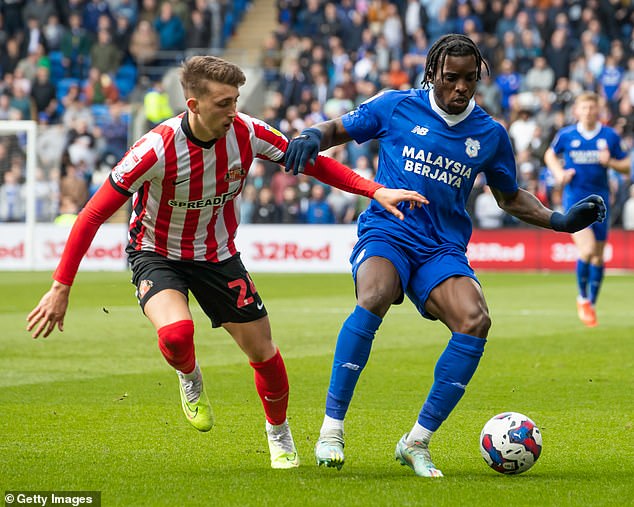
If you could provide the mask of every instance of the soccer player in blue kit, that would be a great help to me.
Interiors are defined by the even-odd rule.
[[[603,197],[607,207],[606,214],[609,218],[609,193],[608,172],[609,167],[629,175],[631,162],[626,152],[622,149],[620,137],[612,128],[602,125],[599,121],[600,111],[599,96],[592,92],[584,92],[575,99],[574,112],[578,123],[564,127],[557,134],[544,156],[545,162],[559,184],[563,186],[563,207],[567,209],[578,200],[592,194],[597,194]],[[578,251],[576,273],[578,289],[577,308],[579,318],[587,327],[594,327],[598,324],[596,315],[595,306],[604,275],[604,262],[603,253],[608,234],[609,219],[572,234],[573,239]]]
[[[527,223],[560,231],[575,232],[604,217],[605,207],[600,196],[590,196],[574,206],[564,215],[545,208],[533,195],[517,187],[514,156],[507,132],[474,102],[473,98],[482,67],[488,69],[477,46],[468,38],[459,34],[448,34],[437,40],[428,53],[423,89],[383,92],[342,117],[315,125],[291,141],[286,156],[286,168],[296,173],[321,150],[352,140],[361,143],[370,139],[380,139],[379,165],[376,180],[388,187],[400,187],[418,191],[429,199],[429,204],[415,209],[404,209],[405,221],[396,220],[372,203],[358,220],[358,241],[351,254],[352,272],[356,287],[357,305],[342,327],[338,337],[326,403],[326,412],[315,452],[317,464],[340,469],[344,462],[344,420],[358,379],[368,359],[375,334],[391,305],[401,303],[406,293],[423,317],[443,322],[451,332],[449,343],[436,363],[433,385],[413,427],[396,445],[395,457],[401,464],[410,466],[418,476],[439,477],[443,474],[433,463],[429,451],[430,438],[461,399],[482,355],[491,321],[483,293],[465,255],[472,227],[465,205],[477,173],[483,172],[501,208]]]

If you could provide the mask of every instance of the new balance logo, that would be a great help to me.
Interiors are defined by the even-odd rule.
[[[426,135],[429,131],[429,129],[418,125],[416,125],[411,131],[411,132],[416,134],[422,136]]]

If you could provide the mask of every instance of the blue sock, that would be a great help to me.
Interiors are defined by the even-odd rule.
[[[588,282],[589,286],[589,298],[590,302],[594,305],[596,303],[601,286],[604,275],[604,266],[590,265],[589,272],[589,278]]]
[[[368,360],[375,334],[382,321],[380,317],[357,305],[354,310],[344,323],[339,334],[335,351],[330,383],[326,403],[326,415],[340,420],[344,419],[354,392],[355,387],[359,377]]]
[[[576,266],[576,272],[578,287],[579,294],[582,298],[587,299],[588,297],[587,293],[587,289],[589,277],[590,264],[578,258]]]
[[[446,348],[437,361],[434,373],[434,382],[418,417],[419,424],[428,430],[435,431],[449,415],[464,394],[466,387],[476,370],[480,359],[483,353],[486,339],[480,338],[465,334],[454,332]]]

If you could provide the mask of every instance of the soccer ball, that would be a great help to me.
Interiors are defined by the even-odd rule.
[[[487,422],[483,428],[480,437],[480,451],[487,464],[496,471],[505,474],[519,474],[531,468],[540,456],[542,448],[542,439],[540,431],[532,420],[523,414],[514,412],[507,412],[496,415]]]

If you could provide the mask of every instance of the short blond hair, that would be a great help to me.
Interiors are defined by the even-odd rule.
[[[180,82],[186,97],[194,96],[199,97],[203,96],[208,93],[207,82],[212,81],[237,87],[241,86],[247,81],[244,72],[236,65],[221,58],[208,55],[206,56],[193,56],[183,62],[181,69]]]
[[[588,101],[592,101],[599,105],[600,102],[600,98],[598,94],[594,92],[588,91],[587,91],[580,93],[575,99],[575,104],[582,102]]]

